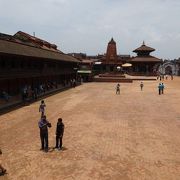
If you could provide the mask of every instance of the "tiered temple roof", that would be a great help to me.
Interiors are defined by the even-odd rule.
[[[143,44],[138,48],[133,51],[133,52],[137,53],[137,56],[131,59],[132,62],[159,62],[162,60],[160,59],[150,55],[151,52],[155,51],[155,49],[145,45],[144,41]]]

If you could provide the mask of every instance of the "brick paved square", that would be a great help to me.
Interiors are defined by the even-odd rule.
[[[144,90],[140,91],[140,81],[135,81],[132,83],[121,84],[121,95],[115,95],[115,83],[88,83],[47,98],[45,100],[47,107],[46,115],[48,120],[52,123],[52,127],[49,131],[49,139],[50,151],[47,153],[40,151],[40,143],[38,123],[40,115],[38,111],[40,101],[0,116],[0,146],[3,152],[1,159],[3,165],[9,173],[1,179],[26,179],[31,180],[36,179],[51,180],[117,180],[179,180],[180,176],[180,140],[179,136],[180,128],[180,113],[179,109],[180,95],[180,78],[176,76],[173,81],[170,80],[164,81],[165,87],[165,95],[158,95],[158,81],[144,81]],[[64,141],[64,151],[57,151],[52,149],[55,145],[55,131],[57,118],[62,117],[65,125]]]

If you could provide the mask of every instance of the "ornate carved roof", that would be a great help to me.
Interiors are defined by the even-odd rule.
[[[145,52],[145,51],[150,53],[151,52],[155,51],[155,49],[145,45],[145,43],[143,40],[143,44],[138,48],[133,51],[133,52],[137,53],[141,52]]]

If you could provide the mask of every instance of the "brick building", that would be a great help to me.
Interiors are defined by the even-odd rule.
[[[41,39],[30,35],[26,33],[19,31],[13,36],[0,33],[0,94],[4,91],[11,95],[15,95],[19,94],[24,86],[29,86],[32,88],[37,87],[41,84],[50,84],[50,85],[54,84],[58,85],[59,84],[66,85],[71,79],[76,77],[76,71],[74,70],[78,65],[79,61],[76,58],[66,54],[57,49],[57,46]]]

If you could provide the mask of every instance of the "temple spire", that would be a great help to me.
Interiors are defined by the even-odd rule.
[[[145,41],[143,39],[143,45],[145,45]]]
[[[114,37],[112,37],[110,42],[108,43],[115,43],[114,39],[112,38]]]
[[[116,43],[113,38],[114,37],[112,37],[108,44],[106,54],[106,61],[116,61],[117,60],[117,56]]]

